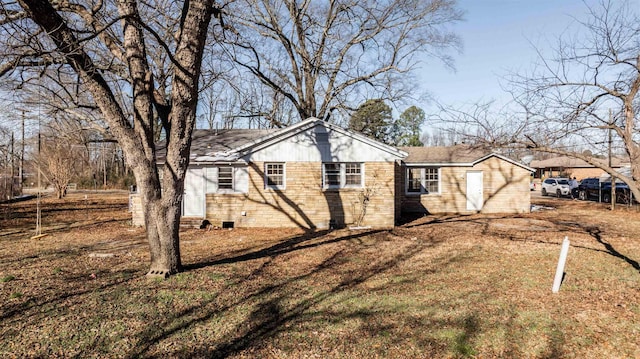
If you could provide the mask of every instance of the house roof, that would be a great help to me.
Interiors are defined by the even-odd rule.
[[[466,163],[470,163],[486,155],[489,152],[461,144],[456,146],[445,146],[423,147],[399,147],[408,154],[404,161],[407,163],[424,163],[445,164]]]
[[[406,157],[407,153],[395,147],[376,141],[361,134],[341,127],[337,125],[317,118],[312,117],[293,125],[289,126],[245,144],[237,148],[235,152],[242,152],[250,149],[257,150],[266,147],[302,132],[320,125],[344,135],[358,140],[376,148],[392,154],[400,158]]]
[[[504,156],[479,148],[466,145],[458,145],[454,146],[415,147],[401,147],[400,149],[408,153],[408,155],[404,160],[405,164],[409,165],[434,166],[472,166],[489,158],[496,157],[533,172],[534,169]]]
[[[251,142],[274,133],[279,129],[236,129],[214,130],[206,130],[198,129],[193,132],[191,151],[192,155],[200,156],[207,155],[218,152],[226,152],[234,150]]]
[[[212,160],[229,160],[228,156],[218,154],[225,154],[256,139],[278,131],[277,129],[205,129],[195,129],[192,136],[191,151],[190,158],[213,157]],[[157,161],[160,163],[164,162],[166,154],[166,148],[164,142],[159,145],[157,153]]]
[[[530,166],[534,168],[592,168],[596,166],[590,164],[583,160],[571,157],[565,156],[560,156],[542,160],[535,160],[531,162]],[[624,162],[621,158],[612,157],[612,167],[619,167],[623,166]],[[608,164],[608,159],[593,158],[593,161],[600,163],[604,165]]]
[[[196,129],[193,133],[190,158],[196,162],[220,162],[237,161],[243,153],[261,149],[319,125],[353,138],[379,149],[390,153],[399,158],[404,158],[407,153],[395,147],[387,145],[369,138],[363,135],[343,128],[337,125],[315,118],[311,118],[281,129],[242,129],[208,130]],[[164,162],[166,149],[162,143],[157,152],[158,163]]]

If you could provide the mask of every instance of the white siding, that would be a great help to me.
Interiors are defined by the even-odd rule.
[[[316,127],[287,138],[263,148],[257,149],[253,152],[246,155],[243,159],[247,161],[264,162],[389,162],[398,159],[395,155],[373,145],[349,135],[327,129],[321,126]],[[324,133],[328,134],[328,143],[323,142],[327,135],[316,136],[316,132]]]
[[[235,170],[234,179],[235,183],[234,184],[234,188],[235,192],[245,193],[249,193],[249,176],[247,167],[236,167]]]
[[[244,167],[234,167],[234,192],[244,193],[248,193],[249,185],[248,173],[248,169],[245,165]],[[203,169],[204,173],[204,184],[206,193],[218,193],[218,167],[206,167]]]
[[[206,193],[216,193],[218,189],[218,185],[217,181],[218,175],[218,171],[217,167],[208,167],[204,169],[205,173],[205,187]]]

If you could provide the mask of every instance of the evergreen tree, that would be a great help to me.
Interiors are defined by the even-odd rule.
[[[425,122],[425,114],[423,110],[415,106],[411,106],[404,111],[400,116],[400,118],[393,124],[393,144],[400,146],[423,146],[423,144],[420,140],[421,125]]]
[[[392,109],[381,99],[372,99],[364,102],[354,113],[350,119],[349,125],[349,129],[359,132],[368,137],[385,143],[389,143],[390,137],[390,128],[392,121]]]

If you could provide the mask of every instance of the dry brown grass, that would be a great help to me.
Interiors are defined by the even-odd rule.
[[[34,201],[13,205],[10,219],[5,206],[0,226],[0,322],[0,357],[155,357],[316,358],[523,357],[630,358],[640,356],[637,338],[640,331],[640,234],[640,214],[632,209],[611,211],[594,203],[552,199],[538,200],[557,209],[519,215],[427,216],[390,231],[353,232],[346,230],[306,234],[295,230],[184,230],[180,236],[185,271],[163,282],[145,279],[148,257],[143,231],[129,226],[125,194],[106,196],[79,193],[61,201],[44,200],[43,221],[47,238],[31,240]],[[571,241],[564,282],[559,294],[550,293],[561,242],[568,235]]]

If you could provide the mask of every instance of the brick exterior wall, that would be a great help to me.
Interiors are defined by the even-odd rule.
[[[526,213],[530,211],[530,192],[529,188],[530,172],[527,170],[496,157],[492,157],[472,167],[441,167],[440,172],[440,194],[432,194],[413,195],[405,193],[405,181],[406,171],[403,167],[401,178],[402,187],[401,194],[402,200],[401,211],[407,213],[470,213],[466,208],[466,172],[471,171],[483,171],[483,193],[484,203],[481,213]]]
[[[472,167],[441,167],[440,172],[440,194],[409,195],[405,193],[406,167],[394,162],[368,162],[364,164],[365,188],[341,189],[322,189],[322,166],[320,162],[286,162],[286,188],[282,190],[264,189],[264,162],[251,163],[249,167],[249,186],[248,193],[219,194],[213,193],[206,194],[206,217],[214,226],[222,226],[223,222],[233,222],[233,227],[273,227],[328,228],[332,218],[337,226],[354,225],[362,207],[361,196],[366,189],[373,192],[362,225],[377,228],[392,228],[403,213],[470,213],[466,208],[466,172],[471,171],[483,171],[483,213],[526,213],[530,211],[530,171],[496,157],[492,157]],[[136,226],[144,226],[140,197],[134,194],[131,198],[132,224]]]
[[[593,167],[568,167],[561,169],[554,169],[552,170],[548,168],[544,169],[537,168],[536,173],[536,178],[543,180],[550,177],[556,177],[565,176],[573,178],[574,176],[579,181],[585,178],[590,177],[599,177],[606,173],[601,169]],[[614,167],[614,169],[620,169],[620,167]]]
[[[335,190],[322,188],[322,168],[320,162],[287,162],[285,169],[286,188],[282,190],[264,189],[264,163],[256,162],[249,165],[249,191],[245,194],[206,194],[206,217],[213,225],[222,226],[222,222],[233,222],[235,227],[279,227],[328,228],[331,218],[339,226],[354,224],[362,206],[361,195],[365,189],[361,188]],[[362,225],[378,228],[389,228],[395,225],[396,199],[394,182],[395,162],[377,162],[364,164],[365,188],[373,192]]]
[[[599,177],[605,173],[604,171],[598,168],[570,168],[565,170],[565,173],[568,173],[571,178],[575,177],[579,181],[585,178],[590,177]]]

